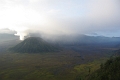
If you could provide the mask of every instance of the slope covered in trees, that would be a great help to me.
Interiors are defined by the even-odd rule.
[[[117,58],[112,58],[108,60],[107,61],[105,64],[101,64],[101,65],[100,69],[95,72],[90,76],[88,80],[120,80],[120,57],[115,57]]]

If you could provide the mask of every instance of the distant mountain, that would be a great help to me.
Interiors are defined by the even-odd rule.
[[[76,45],[83,44],[102,44],[100,43],[104,44],[108,44],[117,45],[119,42],[120,44],[120,37],[112,37],[98,36],[90,36],[84,35],[80,34],[82,35],[67,35],[55,36],[54,38],[54,35],[52,39],[50,38],[49,37],[50,40],[48,41],[55,43],[55,42],[59,44],[71,45],[75,45],[78,44]]]
[[[2,42],[12,40],[19,40],[19,36],[14,36],[16,35],[12,34],[2,33],[4,34],[0,33],[0,42]]]
[[[48,43],[42,39],[38,37],[30,37],[26,39],[20,43],[15,46],[11,48],[10,47],[10,51],[21,53],[36,53],[45,52],[49,52],[58,51],[59,50],[58,47],[57,47],[53,45]]]

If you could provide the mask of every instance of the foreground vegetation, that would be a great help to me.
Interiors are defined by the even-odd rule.
[[[87,62],[90,60],[85,59],[84,61],[81,57],[80,54],[70,51],[65,51],[61,52],[50,53],[36,54],[26,54],[12,53],[0,54],[0,80],[78,80],[83,79],[90,74],[99,68],[99,65],[102,63],[107,59],[105,58],[103,59],[90,62]]]
[[[87,80],[85,79],[91,75],[89,74],[91,74],[100,68],[100,64],[105,62],[107,59],[108,58],[101,58],[103,59],[99,59],[85,64],[77,65],[73,68],[77,71],[74,72],[79,76],[77,76],[77,80]]]
[[[105,64],[101,64],[101,65],[100,69],[99,69],[90,76],[88,80],[120,80],[120,57],[115,57],[117,58],[112,58],[108,60],[107,61]]]

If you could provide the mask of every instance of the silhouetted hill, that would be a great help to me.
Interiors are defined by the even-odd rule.
[[[15,40],[19,40],[19,36],[16,36],[12,34],[3,33],[5,34],[0,33],[0,43],[4,42],[5,41]]]
[[[94,45],[98,44],[96,45],[103,45],[115,47],[116,45],[120,43],[120,37],[112,37],[98,36],[90,36],[84,35],[80,34],[82,35],[68,35],[54,36],[56,37],[52,36],[52,40],[51,38],[47,39],[44,40],[49,40],[49,42],[56,43],[62,45],[86,45],[87,44]]]
[[[20,53],[36,53],[45,52],[49,52],[58,51],[58,47],[56,47],[48,43],[42,39],[38,37],[30,37],[26,39],[20,43],[15,46],[9,49],[12,51]]]

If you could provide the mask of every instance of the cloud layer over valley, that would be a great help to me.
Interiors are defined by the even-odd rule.
[[[120,31],[120,1],[118,0],[0,0],[0,32],[4,31],[2,30],[4,29],[8,29],[16,32],[15,36],[16,35],[20,36],[21,41],[22,40],[25,38],[23,37],[27,35],[30,33],[39,33],[42,35],[46,34],[53,35],[62,35],[67,34],[65,35],[76,34],[88,34],[97,32],[107,36],[107,33],[110,37],[111,36],[118,34]],[[119,36],[120,36],[120,35],[116,35]]]

